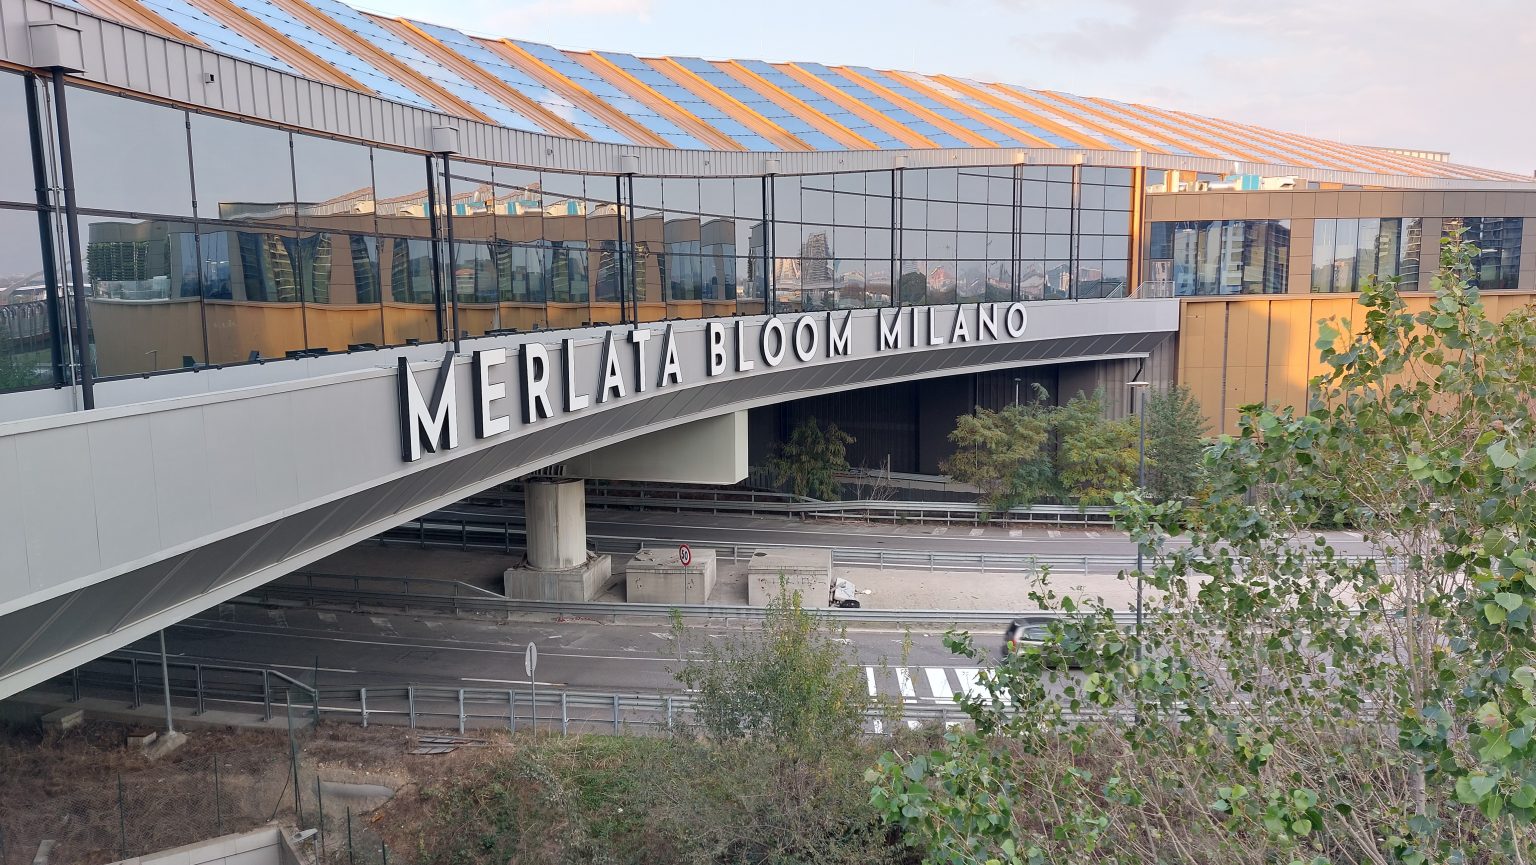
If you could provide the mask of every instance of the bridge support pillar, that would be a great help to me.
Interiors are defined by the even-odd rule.
[[[602,595],[614,583],[610,556],[590,554],[587,549],[584,480],[563,478],[531,480],[525,484],[527,555],[522,565],[507,570],[504,575],[504,591],[509,598],[571,602],[591,601]]]
[[[525,484],[527,541],[527,558],[529,566],[543,570],[561,570],[579,566],[587,560],[584,480],[564,478],[546,480],[530,480]]]

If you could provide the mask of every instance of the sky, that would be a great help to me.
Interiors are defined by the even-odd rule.
[[[1536,170],[1536,3],[1531,0],[1435,0],[899,0],[458,0],[451,4],[421,0],[353,0],[360,8],[447,25],[473,33],[518,38],[567,48],[778,61],[809,61],[948,74],[1144,103],[1357,144],[1448,151],[1458,163],[1528,174]]]

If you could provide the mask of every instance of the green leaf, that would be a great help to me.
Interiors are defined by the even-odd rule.
[[[1519,595],[1507,592],[1500,592],[1495,595],[1494,600],[1501,607],[1510,612],[1512,612],[1520,607],[1523,602],[1523,598]]]
[[[1536,805],[1536,787],[1529,783],[1525,783],[1510,799],[1511,804],[1518,808],[1530,808]]]
[[[1299,836],[1304,836],[1310,833],[1312,826],[1310,819],[1303,817],[1292,822],[1290,827],[1293,833]]]
[[[1490,624],[1495,625],[1503,624],[1506,620],[1507,616],[1506,610],[1502,607],[1495,603],[1485,603],[1483,609],[1484,615]]]
[[[1496,468],[1506,470],[1515,466],[1520,459],[1517,455],[1507,450],[1506,439],[1500,439],[1492,444],[1486,452]]]

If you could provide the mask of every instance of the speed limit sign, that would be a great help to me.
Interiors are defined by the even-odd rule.
[[[679,547],[679,557],[680,563],[684,566],[689,566],[691,563],[691,548],[686,544],[681,544]]]

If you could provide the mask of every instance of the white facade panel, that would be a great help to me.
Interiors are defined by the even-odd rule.
[[[154,502],[160,515],[162,547],[168,548],[190,541],[217,530],[224,517],[211,511],[208,490],[209,468],[215,458],[229,459],[241,457],[233,453],[220,453],[215,457],[209,453],[202,420],[202,411],[160,412],[152,415],[152,457],[155,477]]]
[[[150,493],[158,487],[154,467],[150,418],[141,416],[122,418],[88,427],[90,444],[89,455],[100,493],[97,497],[96,530],[102,558],[109,561],[129,561],[154,554],[162,548],[158,508],[145,506]]]
[[[14,441],[20,477],[12,493],[24,503],[28,570],[28,583],[34,591],[45,590],[98,571],[104,564],[97,539],[98,489],[92,467],[87,425],[73,425],[49,435],[22,435]],[[0,597],[0,606],[12,599]]]

